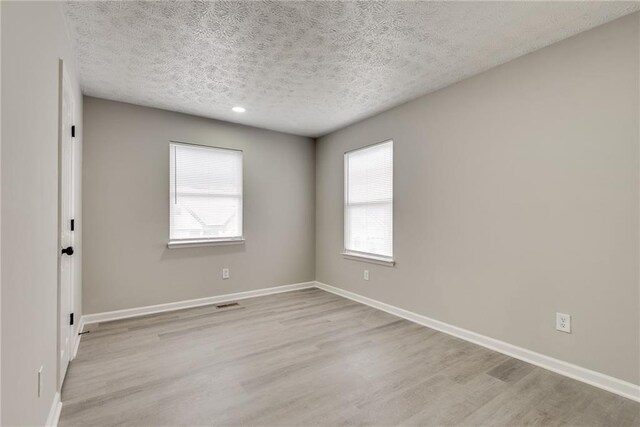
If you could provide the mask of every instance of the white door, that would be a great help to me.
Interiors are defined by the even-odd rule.
[[[72,312],[73,248],[73,233],[72,229],[73,209],[73,149],[74,139],[72,135],[74,108],[74,97],[65,68],[61,61],[60,69],[61,79],[59,138],[60,144],[59,178],[60,192],[59,190],[60,246],[59,309],[59,363],[58,386],[62,386],[69,362],[74,342],[72,333],[73,329],[70,318]]]

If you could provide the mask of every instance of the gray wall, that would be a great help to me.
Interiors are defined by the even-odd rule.
[[[635,383],[640,383],[639,226],[639,17],[638,13],[566,40],[321,138],[317,141],[316,272],[319,281],[379,300],[420,314]],[[339,255],[343,247],[343,152],[386,139],[394,139],[395,193],[395,257],[398,265],[393,268],[347,260]],[[573,334],[555,332],[555,312],[572,314]],[[364,268],[370,269],[371,279],[366,283],[362,278]]]
[[[57,339],[58,215],[58,70],[60,57],[66,62],[76,96],[75,109],[76,124],[80,125],[82,118],[82,100],[75,76],[75,70],[59,2],[13,2],[1,1],[2,79],[1,224],[2,338],[2,417],[0,425],[44,425],[57,389]],[[37,398],[37,370],[43,365],[43,385],[41,397]],[[80,291],[79,262],[75,262],[75,281],[77,297]],[[74,143],[81,150],[81,134]],[[76,166],[80,165],[81,155],[79,151]],[[76,314],[81,314],[77,303]]]
[[[83,307],[86,314],[192,299],[314,280],[315,184],[314,143],[312,139],[139,106],[85,97],[84,106],[85,133],[83,182],[84,190],[84,269]],[[240,149],[244,150],[244,245],[168,249],[169,205],[169,140]],[[229,266],[231,279],[221,280],[221,269]]]

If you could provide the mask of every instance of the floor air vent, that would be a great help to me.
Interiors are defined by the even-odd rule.
[[[230,302],[232,303],[228,303],[217,305],[216,304],[216,308],[220,309],[221,308],[225,308],[234,306],[238,306],[239,304],[236,302]]]

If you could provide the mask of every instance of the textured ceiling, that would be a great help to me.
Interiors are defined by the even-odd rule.
[[[65,5],[65,13],[75,48],[83,91],[88,95],[187,113],[303,135],[318,136],[445,86],[580,32],[640,9],[640,2],[282,2],[235,1],[194,2],[70,2]],[[247,108],[244,114],[233,113],[230,108],[238,105]]]

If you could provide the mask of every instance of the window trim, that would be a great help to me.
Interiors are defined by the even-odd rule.
[[[207,239],[190,239],[170,240],[167,244],[167,248],[180,248],[191,247],[214,246],[235,245],[244,244],[246,239],[242,236],[238,238]]]
[[[395,266],[395,259],[391,257],[387,257],[368,253],[349,250],[346,250],[340,254],[346,259],[357,261],[366,262],[387,266]]]
[[[232,148],[216,146],[212,145],[200,144],[174,140],[169,140],[169,154],[171,159],[171,151],[172,145],[183,145],[206,149],[215,149],[242,152],[241,175],[241,184],[242,192],[240,196],[240,209],[242,234],[237,236],[218,238],[204,238],[182,239],[171,239],[171,201],[169,204],[169,224],[167,248],[181,248],[192,247],[213,246],[236,245],[245,243],[244,230],[244,150]],[[171,186],[169,189],[169,196],[171,199]]]
[[[392,216],[391,228],[392,248],[392,256],[388,256],[352,250],[346,248],[347,236],[347,214],[348,178],[348,165],[347,156],[351,153],[387,143],[391,143],[393,152],[394,141],[390,138],[385,140],[349,150],[344,152],[343,161],[343,180],[344,184],[343,205],[343,250],[341,254],[345,259],[366,262],[388,266],[394,266],[395,262],[394,253],[395,255],[394,244],[394,225],[395,215],[393,215],[395,197],[393,189],[393,184],[394,178],[392,173],[392,198],[391,202]],[[392,158],[392,172],[394,169],[393,166],[393,156]]]

